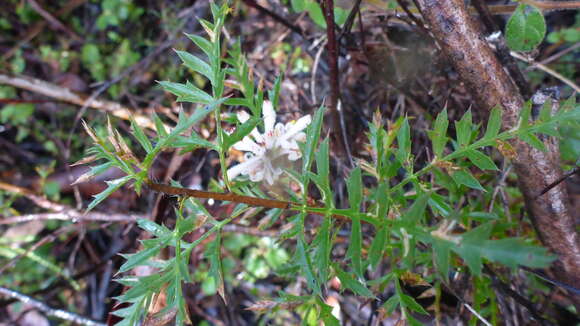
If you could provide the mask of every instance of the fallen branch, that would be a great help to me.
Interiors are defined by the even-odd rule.
[[[47,316],[69,321],[77,324],[89,326],[106,326],[106,324],[95,321],[90,319],[71,312],[60,309],[52,308],[40,301],[19,292],[0,286],[0,294],[4,295],[8,297],[16,299],[20,301],[25,304],[32,306],[37,309],[45,313]]]
[[[104,111],[122,119],[127,120],[133,117],[138,124],[143,127],[154,129],[156,124],[147,116],[133,112],[128,108],[118,103],[110,101],[95,99],[91,99],[85,95],[76,93],[66,88],[41,80],[26,76],[11,76],[0,73],[0,84],[3,84],[23,89],[44,95],[61,101]]]

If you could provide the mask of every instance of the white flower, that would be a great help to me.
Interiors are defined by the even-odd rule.
[[[251,181],[257,182],[265,179],[271,186],[274,182],[283,171],[280,165],[284,159],[294,161],[301,157],[301,153],[298,146],[298,142],[303,142],[306,138],[306,134],[302,131],[312,122],[309,114],[295,121],[291,121],[284,125],[280,123],[275,124],[276,114],[270,101],[264,101],[262,111],[264,122],[264,134],[260,133],[256,128],[247,136],[233,146],[234,149],[246,152],[244,162],[232,167],[227,171],[227,175],[230,180],[240,175],[248,175]],[[238,113],[238,120],[243,123],[250,118],[248,113],[242,111]]]

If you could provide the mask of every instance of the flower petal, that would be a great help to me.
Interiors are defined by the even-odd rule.
[[[250,115],[245,111],[239,111],[237,114],[238,121],[241,123],[244,123],[250,119]]]
[[[240,141],[234,144],[233,147],[234,149],[242,151],[251,152],[257,155],[262,155],[264,151],[264,149],[253,141],[250,137],[246,136]]]
[[[286,139],[293,137],[297,134],[303,130],[311,123],[311,119],[310,115],[305,115],[307,116],[302,117],[296,121],[292,121],[286,124],[286,131],[283,137]]]
[[[241,174],[245,175],[249,174],[249,171],[255,170],[260,163],[260,157],[253,157],[244,162],[243,162],[232,167],[227,170],[227,175],[230,180],[235,178]]]
[[[263,102],[262,112],[264,120],[265,133],[269,133],[268,132],[273,130],[276,119],[276,112],[275,112],[271,102],[267,100]]]

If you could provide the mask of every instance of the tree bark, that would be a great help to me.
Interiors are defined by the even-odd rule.
[[[479,109],[489,110],[499,104],[503,109],[503,128],[510,129],[517,125],[519,116],[524,100],[512,78],[508,75],[492,50],[469,16],[463,0],[417,0],[421,13],[444,52],[450,59],[461,79],[472,93]],[[547,152],[542,152],[519,140],[512,143],[517,152],[517,156],[513,162],[518,179],[519,187],[523,194],[529,216],[543,244],[559,257],[552,266],[556,276],[563,283],[576,287],[580,284],[580,238],[575,229],[574,219],[570,213],[568,193],[563,182],[540,197],[536,197],[544,188],[560,178],[562,172],[560,167],[558,141],[550,137],[543,137]],[[578,310],[580,307],[580,298],[571,294],[571,298]]]

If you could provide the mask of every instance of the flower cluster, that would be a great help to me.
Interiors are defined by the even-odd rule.
[[[285,125],[281,123],[276,123],[276,114],[270,101],[264,101],[262,111],[264,123],[264,134],[260,133],[256,128],[247,136],[233,146],[234,149],[246,152],[245,157],[245,161],[228,169],[227,174],[229,179],[233,179],[239,175],[248,175],[250,180],[254,182],[265,180],[268,184],[272,185],[277,178],[284,172],[280,166],[281,160],[286,160],[294,161],[300,158],[301,154],[298,143],[305,141],[306,135],[303,131],[311,122],[311,116],[307,115],[297,120],[286,123]],[[242,111],[238,113],[238,119],[242,124],[250,118],[248,113]]]

